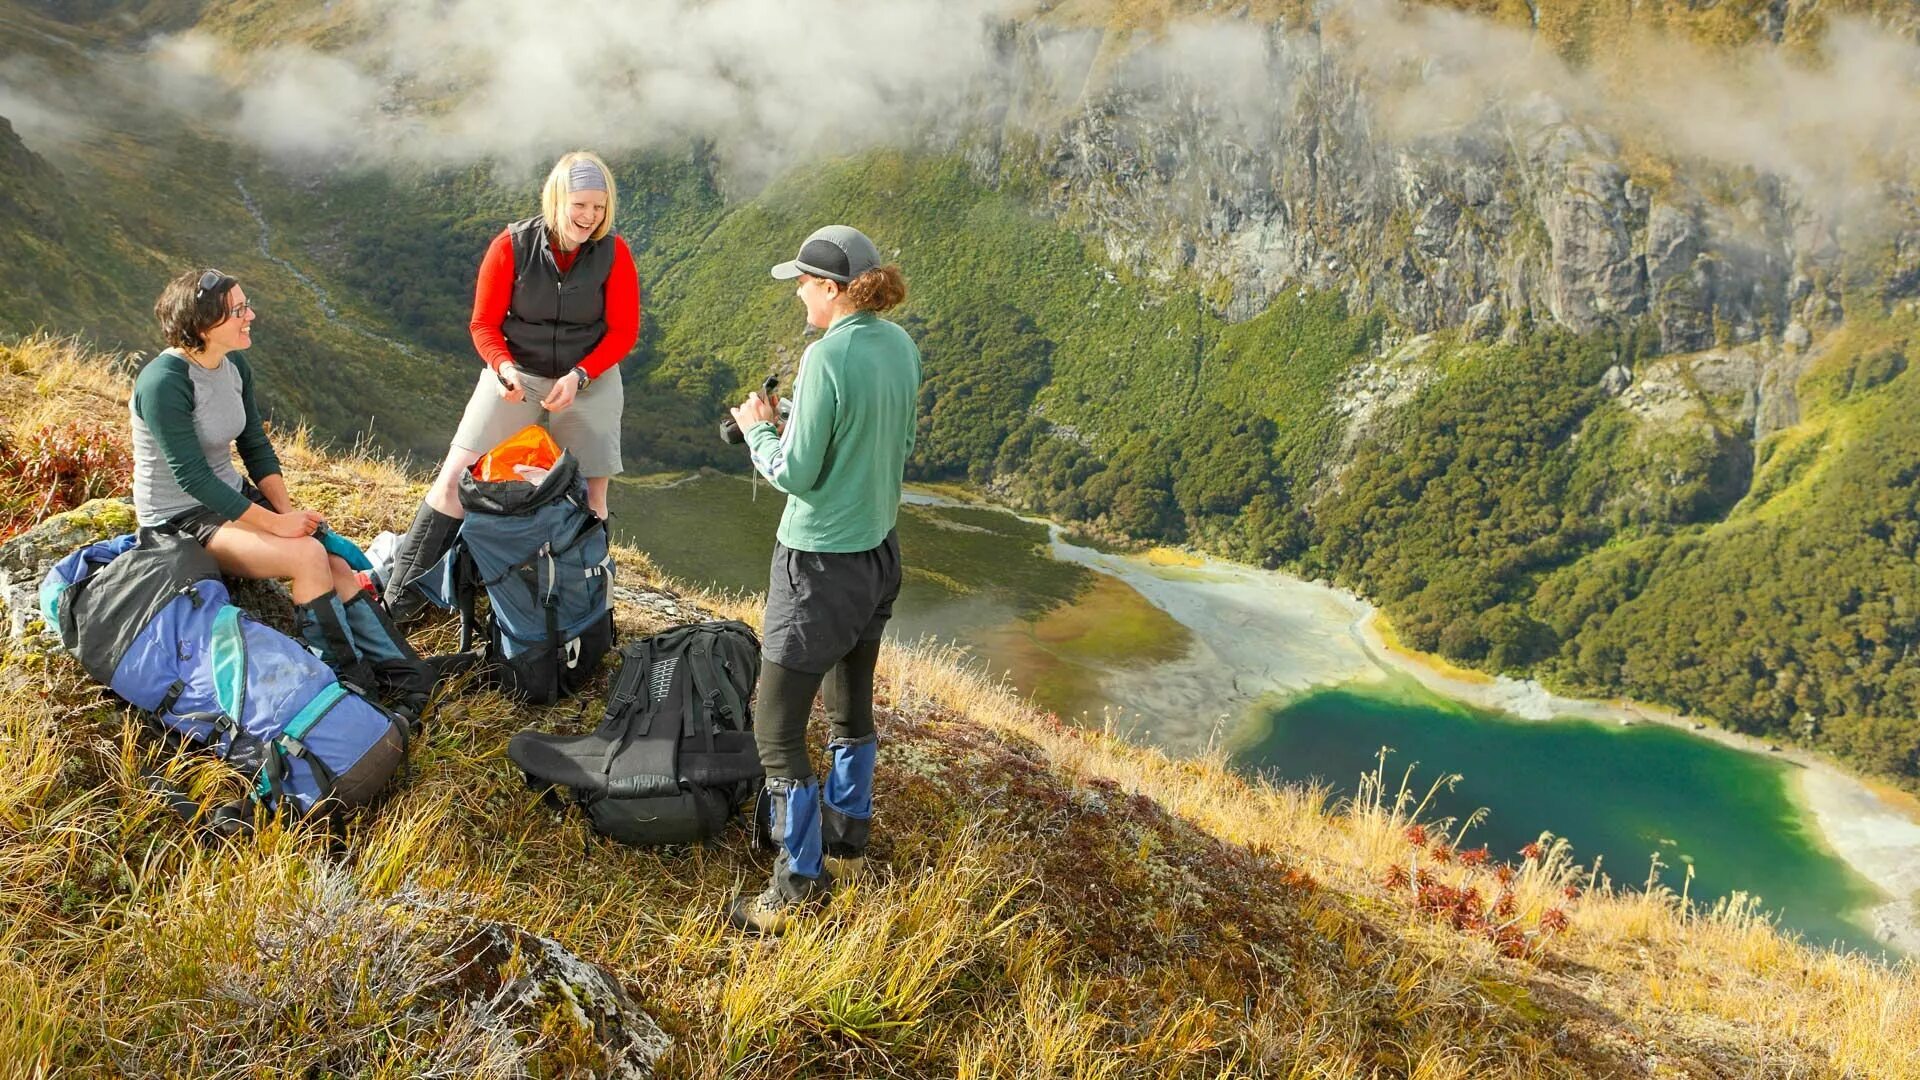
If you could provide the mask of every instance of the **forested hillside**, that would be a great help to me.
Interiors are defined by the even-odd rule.
[[[1021,16],[999,41],[1012,102],[1004,122],[796,163],[765,182],[743,182],[721,143],[664,139],[616,156],[623,230],[640,262],[647,322],[627,375],[632,467],[741,466],[712,434],[722,406],[774,369],[789,378],[807,339],[789,292],[765,275],[817,223],[857,222],[906,268],[914,295],[900,314],[927,357],[916,478],[958,481],[1105,533],[1178,543],[1341,580],[1383,603],[1411,644],[1492,669],[1533,672],[1581,693],[1632,695],[1820,747],[1913,784],[1920,776],[1915,537],[1919,377],[1908,371],[1920,248],[1899,176],[1860,171],[1882,229],[1863,229],[1794,182],[1723,157],[1690,169],[1595,118],[1545,110],[1526,94],[1444,131],[1384,134],[1361,88],[1404,67],[1344,57],[1354,43],[1298,2],[1250,5],[1250,69],[1288,89],[1288,112],[1248,118],[1202,98],[1179,71],[1098,88],[1143,43],[1179,39],[1193,4],[1075,0]],[[201,113],[141,111],[142,77],[109,57],[184,25],[246,51],[288,40],[339,53],[364,40],[372,8],[234,4],[0,6],[13,72],[97,86],[83,117],[24,112],[0,139],[0,329],[76,331],[113,348],[150,350],[146,307],[170,268],[211,263],[242,276],[262,312],[256,356],[277,413],[342,444],[366,433],[391,449],[437,454],[474,370],[465,330],[476,258],[502,224],[534,213],[540,159],[396,163],[288,158]],[[1541,4],[1464,0],[1415,10],[1477,13],[1482,22],[1394,22],[1450,44],[1437,66],[1460,65],[1522,33],[1595,79],[1640,35],[1662,33],[1731,56],[1772,48],[1815,65],[1851,14],[1910,41],[1913,11],[1901,3]],[[425,126],[450,92],[440,86],[411,118]],[[1046,67],[1058,51],[1082,57],[1081,67]]]

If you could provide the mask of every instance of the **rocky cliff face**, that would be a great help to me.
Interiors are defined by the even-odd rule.
[[[1190,272],[1213,284],[1217,307],[1229,317],[1251,317],[1283,290],[1338,290],[1358,307],[1382,306],[1413,332],[1460,326],[1483,338],[1542,320],[1582,332],[1649,322],[1666,353],[1772,340],[1803,349],[1810,333],[1844,316],[1843,277],[1867,263],[1883,297],[1920,291],[1920,237],[1912,195],[1895,187],[1876,194],[1870,219],[1811,196],[1786,178],[1701,164],[1645,160],[1630,131],[1612,132],[1545,89],[1487,103],[1443,125],[1412,125],[1385,114],[1377,73],[1335,35],[1273,27],[1254,35],[1241,26],[1227,52],[1208,54],[1209,42],[1158,42],[1031,27],[1006,36],[1003,97],[1015,103],[995,137],[973,151],[982,173],[1005,177],[1032,153],[1052,210],[1092,231],[1115,261],[1163,279]]]

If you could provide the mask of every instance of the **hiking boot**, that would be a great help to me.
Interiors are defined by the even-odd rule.
[[[395,546],[391,567],[382,598],[395,622],[409,622],[423,614],[432,606],[418,589],[408,586],[438,563],[452,545],[463,519],[440,513],[423,500],[411,525]]]
[[[827,875],[837,887],[862,882],[867,877],[867,859],[864,854],[839,856],[828,854],[823,856],[823,865]]]
[[[728,916],[729,926],[745,932],[777,937],[784,933],[813,901],[789,898],[777,885],[770,884],[757,895],[742,894],[734,898],[729,907]]]
[[[857,739],[835,739],[830,743],[831,767],[824,786],[822,815],[822,835],[824,862],[827,872],[836,883],[852,883],[864,874],[866,863],[865,854],[870,833],[873,781],[877,752],[877,737],[871,734]]]
[[[785,932],[793,917],[829,893],[830,885],[822,865],[820,787],[817,781],[769,777],[766,783],[772,836],[777,846],[774,869],[767,887],[756,895],[741,894],[729,907],[728,920],[735,928],[750,932],[775,935]]]

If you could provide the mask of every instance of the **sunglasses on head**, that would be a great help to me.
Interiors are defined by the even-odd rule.
[[[203,272],[199,280],[197,290],[198,294],[203,296],[220,289],[221,283],[226,282],[229,288],[236,280],[215,269],[210,269]]]

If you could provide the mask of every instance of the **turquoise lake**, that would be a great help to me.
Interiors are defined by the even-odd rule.
[[[1586,720],[1518,720],[1437,696],[1406,677],[1340,683],[1322,685],[1222,717],[1237,766],[1285,781],[1318,780],[1347,795],[1386,745],[1390,777],[1416,762],[1415,784],[1422,792],[1437,775],[1460,774],[1454,789],[1438,796],[1431,816],[1463,817],[1484,806],[1488,815],[1464,839],[1508,858],[1544,830],[1568,838],[1583,865],[1598,857],[1615,884],[1639,886],[1657,853],[1663,882],[1678,891],[1691,864],[1690,895],[1703,904],[1740,890],[1757,895],[1782,923],[1815,942],[1882,953],[1867,931],[1848,917],[1876,900],[1877,890],[1827,849],[1791,795],[1791,766],[1653,724],[1623,729]],[[1194,664],[1212,653],[1201,630],[1247,622],[1246,613],[1212,611],[1205,588],[1188,588],[1168,604],[1161,590],[1182,586],[1137,577],[1139,589],[1082,561],[1059,558],[1046,526],[992,508],[915,504],[902,509],[899,529],[907,573],[891,630],[898,637],[954,640],[1045,708],[1090,722],[1126,712],[1163,671],[1168,683],[1231,677]],[[783,495],[738,477],[702,476],[671,484],[621,480],[611,494],[619,539],[645,551],[665,573],[701,586],[749,593],[763,590]],[[1345,633],[1338,625],[1318,628],[1332,643]],[[1136,735],[1178,748],[1142,727]],[[1317,627],[1323,616],[1296,616]]]

